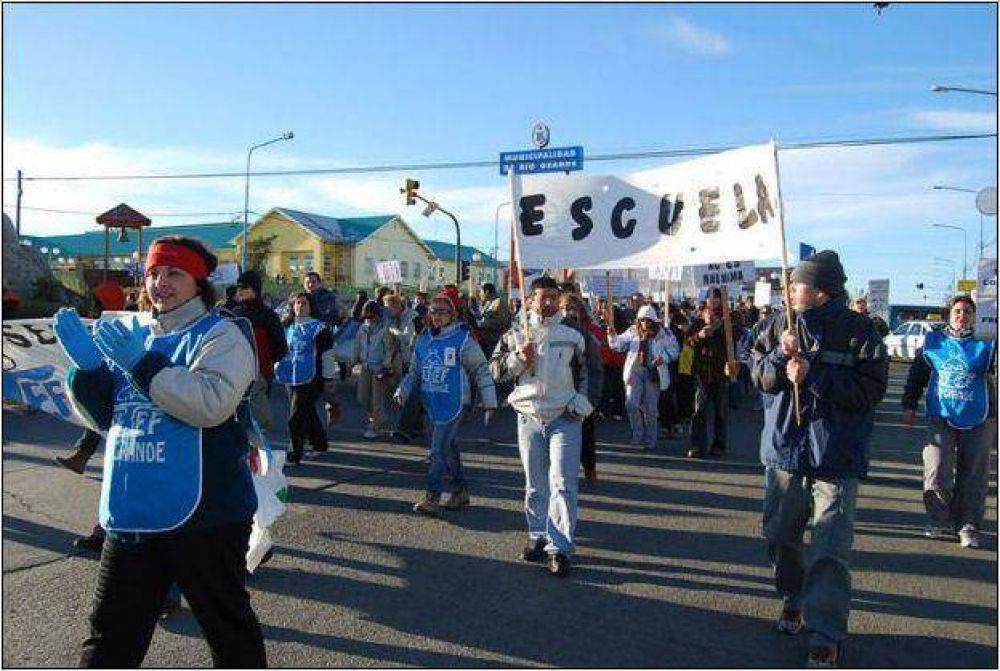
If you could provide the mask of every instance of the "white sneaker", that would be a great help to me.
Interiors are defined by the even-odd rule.
[[[373,427],[369,426],[364,430],[363,437],[367,439],[373,439],[378,437],[378,434]]]
[[[964,547],[975,549],[980,547],[979,532],[970,524],[966,524],[959,530],[959,538],[961,546]]]

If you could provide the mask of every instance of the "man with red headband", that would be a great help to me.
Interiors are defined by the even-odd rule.
[[[84,642],[80,666],[131,668],[142,665],[167,591],[175,582],[188,601],[207,639],[215,666],[258,668],[267,665],[262,635],[246,589],[246,553],[257,500],[247,459],[250,447],[245,429],[237,422],[236,411],[255,374],[253,348],[236,324],[210,311],[216,301],[207,277],[216,266],[216,257],[197,240],[176,236],[159,239],[150,247],[144,281],[152,306],[153,323],[143,328],[134,317],[129,327],[118,321],[100,322],[92,334],[73,310],[61,309],[54,318],[54,330],[72,365],[66,374],[70,401],[93,429],[108,431],[100,505],[100,523],[106,532],[87,637]]]

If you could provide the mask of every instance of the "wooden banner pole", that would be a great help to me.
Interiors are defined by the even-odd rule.
[[[794,331],[793,312],[790,296],[790,288],[788,284],[788,252],[784,222],[785,216],[785,210],[781,193],[780,178],[780,170],[776,143],[772,140],[772,145],[774,152],[776,175],[777,181],[776,188],[777,192],[778,210],[780,214],[780,233],[782,257],[782,290],[785,304],[786,326],[789,331]],[[793,388],[796,424],[801,426],[800,386],[794,383]]]

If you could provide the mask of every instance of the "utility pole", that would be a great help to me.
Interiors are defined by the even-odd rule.
[[[16,222],[15,221],[16,229],[16,239],[19,244],[20,242],[21,218],[21,205],[23,189],[22,188],[22,172],[19,168],[17,172],[17,183],[16,206],[15,216]]]

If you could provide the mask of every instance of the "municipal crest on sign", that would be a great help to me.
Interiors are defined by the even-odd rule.
[[[536,148],[541,149],[545,148],[550,143],[550,130],[547,125],[541,122],[537,122],[532,129],[532,142]]]

